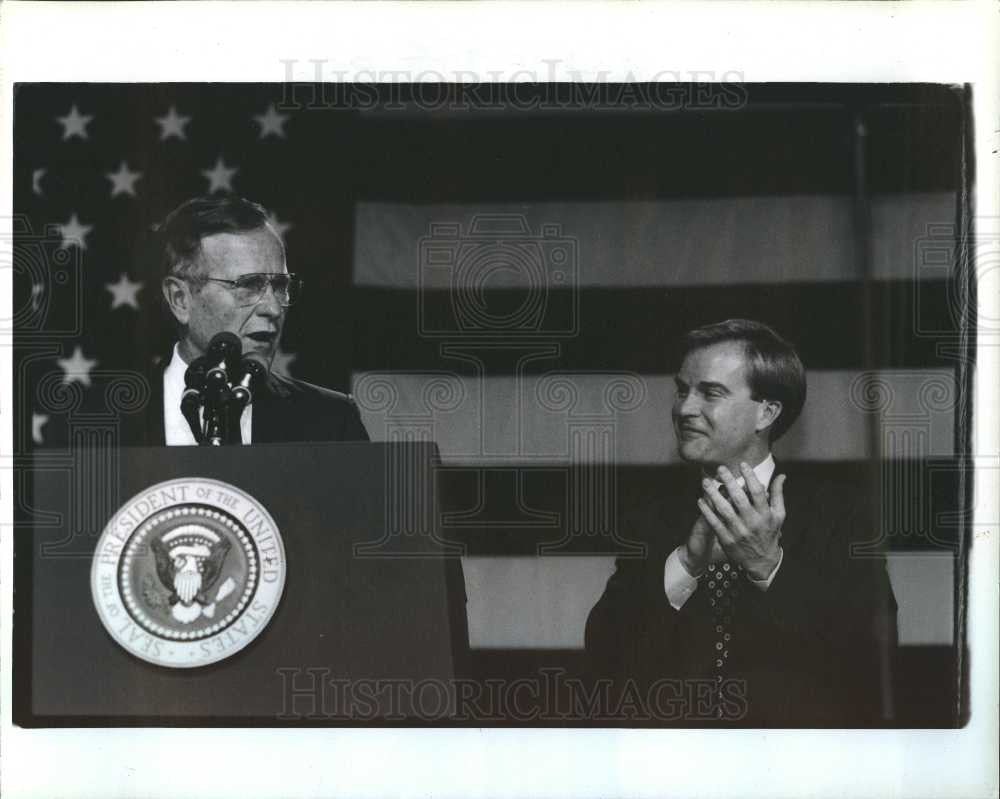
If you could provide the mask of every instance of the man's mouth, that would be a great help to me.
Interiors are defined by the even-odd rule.
[[[686,437],[698,435],[706,435],[704,431],[693,427],[687,426],[683,426],[679,428],[679,435]]]
[[[270,346],[277,340],[277,331],[257,331],[255,332],[245,334],[245,338],[262,345]]]

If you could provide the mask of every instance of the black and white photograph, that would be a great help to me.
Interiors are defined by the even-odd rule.
[[[489,768],[517,768],[498,752],[640,740],[651,757],[657,741],[726,747],[781,732],[788,756],[812,736],[846,736],[894,747],[911,734],[958,735],[997,719],[972,676],[982,652],[971,644],[983,567],[995,611],[995,561],[986,556],[997,463],[976,439],[991,418],[977,402],[983,360],[996,358],[989,312],[997,226],[977,200],[996,163],[981,163],[982,87],[969,79],[755,80],[739,68],[595,79],[544,58],[530,78],[497,72],[381,73],[291,54],[271,64],[271,79],[54,79],[8,78],[10,206],[1,253],[9,294],[5,529],[4,735],[46,756],[46,741],[77,740],[153,747],[224,737],[236,749],[279,741],[371,743],[384,740],[416,752],[497,736]],[[370,794],[328,776],[313,782],[297,770],[287,795]],[[65,796],[147,795],[155,781],[62,787]],[[635,789],[620,762],[594,795],[662,795],[662,782]],[[556,795],[529,781],[467,787],[472,795]],[[405,780],[420,795],[463,795],[459,784]],[[833,759],[839,738],[817,737],[812,755]],[[35,795],[19,765],[10,796]],[[591,795],[554,775],[558,795]],[[826,796],[821,768],[803,785]],[[165,754],[151,774],[185,767]],[[163,787],[159,796],[201,795],[197,789]],[[743,796],[735,772],[719,790]]]

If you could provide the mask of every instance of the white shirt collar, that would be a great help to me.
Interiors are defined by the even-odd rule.
[[[179,343],[175,343],[172,353],[171,359],[164,373],[165,386],[170,385],[179,389],[178,395],[183,392],[184,382],[184,377],[188,364],[179,353]]]
[[[188,423],[181,412],[180,407],[181,399],[185,386],[184,377],[188,364],[184,361],[179,352],[179,345],[175,343],[171,359],[163,375],[164,417],[164,424],[165,442],[168,446],[189,445],[193,446],[197,443]]]
[[[754,474],[766,490],[769,485],[776,466],[773,454],[768,453],[767,457],[753,468]],[[742,486],[746,483],[744,479],[741,475],[736,475],[738,485]],[[717,489],[722,483],[712,474],[711,478],[715,483]]]

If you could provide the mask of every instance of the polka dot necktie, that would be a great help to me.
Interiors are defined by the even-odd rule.
[[[719,562],[711,565],[705,576],[714,634],[710,638],[712,648],[708,654],[712,665],[710,671],[714,679],[714,712],[717,718],[723,719],[723,683],[730,675],[728,667],[734,643],[734,619],[744,571],[741,566],[735,566],[728,562]]]
[[[711,564],[705,576],[706,585],[714,630],[714,635],[711,637],[713,648],[709,654],[713,665],[712,672],[715,682],[717,697],[717,715],[722,716],[721,686],[727,675],[727,668],[733,644],[733,625],[737,604],[737,600],[742,587],[744,572],[743,567],[726,561]],[[723,484],[719,490],[727,500],[730,495]]]
[[[740,591],[743,572],[742,566],[734,566],[728,562],[723,562],[712,565],[706,575],[709,600],[715,630],[713,657],[716,681],[721,682],[729,655],[733,632],[733,620],[738,596]]]

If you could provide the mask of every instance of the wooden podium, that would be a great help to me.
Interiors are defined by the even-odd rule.
[[[464,584],[457,549],[437,538],[435,492],[436,448],[431,444],[330,443],[208,448],[118,448],[88,453],[86,462],[35,464],[30,501],[35,521],[15,533],[14,722],[22,726],[199,726],[447,724],[453,706],[454,664],[468,645]],[[284,541],[285,586],[270,620],[254,640],[235,654],[210,665],[176,669],[144,661],[115,641],[98,616],[90,585],[94,550],[109,515],[153,485],[183,478],[203,478],[227,483],[254,498],[269,511]],[[105,522],[94,524],[94,506],[102,506]]]

